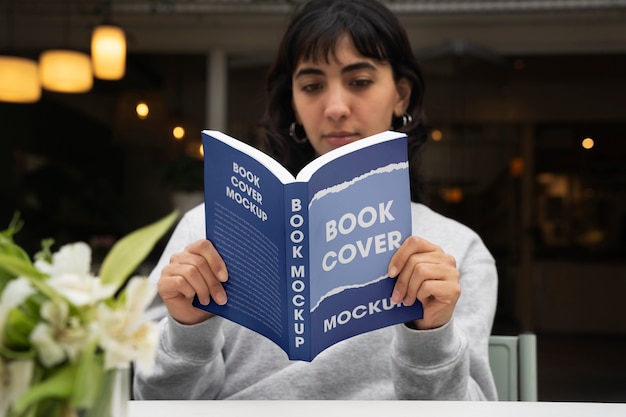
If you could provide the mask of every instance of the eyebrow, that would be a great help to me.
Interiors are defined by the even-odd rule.
[[[345,66],[341,69],[341,73],[344,74],[351,72],[356,71],[363,69],[367,69],[375,71],[378,69],[374,65],[366,61],[362,61]],[[323,71],[317,68],[311,67],[304,67],[297,72],[294,76],[295,80],[296,79],[301,76],[308,75],[324,75]]]

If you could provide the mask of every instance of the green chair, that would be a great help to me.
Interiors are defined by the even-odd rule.
[[[491,335],[489,341],[489,359],[497,390],[499,401],[537,401],[537,368],[536,335],[531,333],[523,333],[517,336]]]

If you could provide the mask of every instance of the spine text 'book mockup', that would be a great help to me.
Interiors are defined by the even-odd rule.
[[[406,134],[388,131],[340,147],[317,158],[300,171],[295,178],[278,162],[263,152],[221,132],[207,130],[202,132],[204,149],[206,233],[226,263],[230,278],[225,284],[229,302],[222,306],[212,302],[205,306],[195,300],[194,305],[243,325],[265,336],[281,347],[292,360],[310,361],[323,350],[347,338],[376,329],[421,318],[423,313],[420,302],[407,306],[390,302],[395,279],[386,273],[392,255],[411,232],[411,215]]]

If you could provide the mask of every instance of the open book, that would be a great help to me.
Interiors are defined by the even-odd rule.
[[[390,299],[395,280],[387,275],[388,264],[394,252],[412,232],[406,134],[388,131],[348,144],[318,157],[301,170],[295,178],[278,162],[263,152],[221,132],[204,130],[202,134],[204,151],[206,235],[213,243],[227,265],[230,279],[224,284],[229,301],[222,306],[212,302],[203,307],[195,298],[194,305],[238,323],[263,335],[279,345],[292,360],[310,361],[323,350],[347,338],[390,325],[422,318],[422,305],[418,302],[411,306],[392,303]]]

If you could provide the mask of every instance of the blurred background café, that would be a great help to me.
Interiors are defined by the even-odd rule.
[[[537,333],[539,400],[626,402],[626,0],[386,0],[405,25],[426,78],[425,112],[433,129],[421,159],[429,206],[476,229],[496,257],[500,279],[498,308],[493,332],[499,334]],[[300,0],[0,0],[0,230],[6,227],[17,210],[26,224],[15,239],[32,254],[39,249],[41,237],[53,237],[57,245],[82,239],[105,253],[116,239],[178,208],[184,210],[202,201],[201,129],[218,129],[261,148],[262,133],[257,126],[264,104],[264,77],[292,9]],[[148,274],[163,247],[158,247],[140,269]]]

